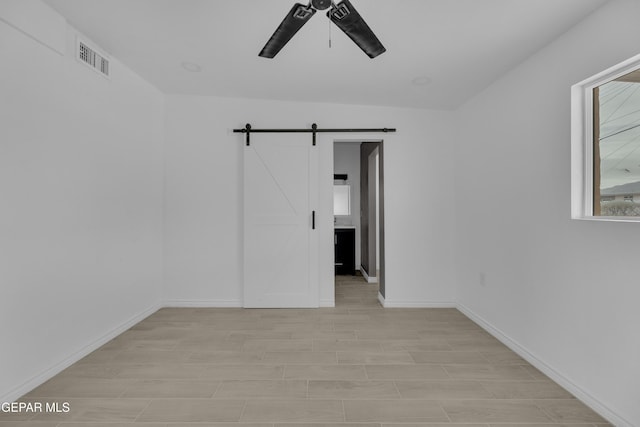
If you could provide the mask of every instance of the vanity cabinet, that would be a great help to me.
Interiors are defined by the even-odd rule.
[[[343,275],[347,274],[351,275],[355,275],[355,228],[335,228],[334,231],[335,266],[335,275]]]

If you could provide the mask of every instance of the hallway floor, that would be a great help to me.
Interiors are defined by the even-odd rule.
[[[230,427],[234,426],[259,427],[333,426],[388,427],[500,426],[505,427],[592,427],[610,425],[455,309],[382,309],[377,300],[377,286],[364,283],[361,277],[338,277],[336,289],[336,309],[277,309],[265,310],[182,308],[167,308],[159,311],[25,396],[23,401],[70,403],[69,413],[0,414],[0,427],[64,427],[79,426],[108,427],[142,425],[149,427]]]
[[[335,276],[335,302],[337,308],[382,308],[378,300],[378,284],[368,284],[361,275],[356,275],[341,275]]]

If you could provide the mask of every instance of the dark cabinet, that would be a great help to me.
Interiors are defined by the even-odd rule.
[[[346,274],[355,275],[355,229],[351,228],[336,228],[334,231],[335,265],[335,274],[343,275]]]

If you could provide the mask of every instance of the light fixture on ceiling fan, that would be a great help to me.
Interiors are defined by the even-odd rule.
[[[364,51],[372,59],[385,52],[385,48],[349,0],[343,0],[336,4],[333,0],[311,0],[308,5],[296,3],[292,8],[261,51],[259,56],[267,58],[274,58],[280,51],[292,38],[311,18],[317,11],[329,9],[327,13],[328,18],[336,25]]]

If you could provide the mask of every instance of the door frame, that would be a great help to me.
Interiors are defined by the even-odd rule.
[[[386,230],[384,194],[384,172],[385,168],[384,153],[385,143],[393,138],[394,134],[386,134],[384,139],[374,138],[369,134],[339,134],[326,136],[318,142],[321,149],[320,167],[319,212],[321,218],[323,231],[320,236],[320,286],[321,290],[320,301],[320,307],[335,307],[334,245],[333,197],[334,153],[334,143],[338,142],[357,143],[367,142],[378,143],[379,155],[379,214],[380,266],[380,274],[378,280],[380,288],[378,298],[382,305],[388,292],[388,285],[386,281],[386,261],[385,238]]]

